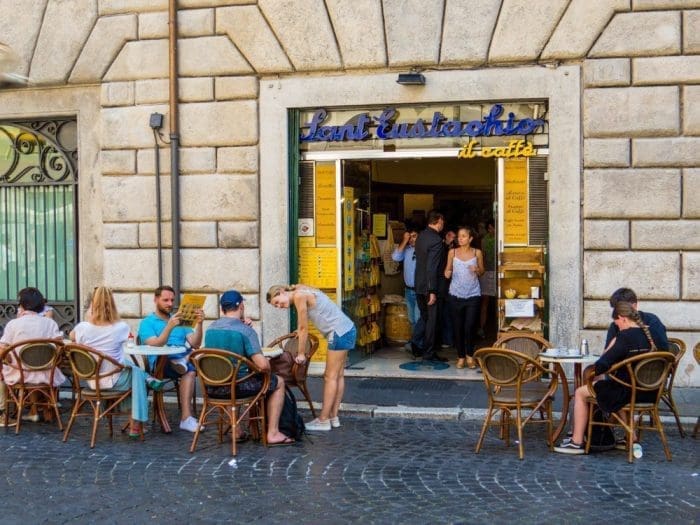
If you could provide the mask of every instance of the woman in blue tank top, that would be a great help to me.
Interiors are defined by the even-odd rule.
[[[344,392],[344,369],[348,350],[355,348],[356,329],[354,324],[331,299],[318,289],[300,284],[292,286],[277,285],[271,287],[267,294],[267,302],[277,308],[295,308],[297,313],[297,323],[298,351],[295,361],[302,364],[307,359],[304,352],[308,336],[308,325],[310,320],[328,341],[328,350],[324,380],[323,407],[320,416],[306,425],[306,429],[312,431],[326,431],[340,426],[338,411]]]

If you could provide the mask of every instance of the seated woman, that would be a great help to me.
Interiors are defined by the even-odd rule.
[[[116,390],[127,390],[130,384],[132,391],[132,411],[129,437],[139,437],[142,430],[142,423],[148,420],[148,402],[146,385],[155,390],[161,390],[165,382],[148,376],[143,370],[127,359],[123,351],[123,345],[127,340],[130,330],[128,325],[120,319],[112,292],[108,287],[97,287],[93,292],[86,314],[87,320],[76,325],[70,335],[70,339],[76,342],[90,347],[116,360],[127,368],[118,376],[114,375],[100,381],[100,387]]]
[[[615,364],[640,353],[655,350],[655,345],[647,326],[643,324],[637,311],[628,302],[618,302],[613,310],[612,317],[619,331],[616,338],[595,364],[596,380],[601,374],[605,374]],[[555,452],[570,454],[585,454],[584,437],[588,420],[588,406],[587,399],[590,394],[587,384],[576,389],[574,401],[574,411],[573,434],[571,438],[567,438],[558,446],[554,448]],[[628,404],[631,398],[631,390],[618,382],[608,379],[601,379],[594,382],[595,397],[600,408],[604,413],[609,414],[616,412]],[[644,392],[639,395],[639,401],[646,401],[653,400],[656,394],[652,392]],[[616,376],[627,383],[630,379],[626,370],[619,370]]]

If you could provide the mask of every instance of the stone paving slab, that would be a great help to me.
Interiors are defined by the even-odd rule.
[[[55,425],[27,423],[17,437],[12,431],[0,430],[0,490],[3,496],[3,523],[164,523],[357,523],[591,523],[611,521],[649,523],[691,523],[700,521],[700,469],[698,439],[680,439],[676,432],[668,431],[674,461],[666,462],[658,437],[651,433],[643,435],[644,457],[630,465],[622,451],[586,456],[564,456],[548,452],[541,427],[525,431],[525,459],[519,462],[516,447],[506,448],[491,429],[480,455],[473,453],[481,421],[343,416],[341,429],[318,434],[292,447],[265,448],[255,441],[241,444],[236,462],[231,464],[230,444],[218,445],[214,427],[206,430],[194,455],[188,452],[192,434],[176,430],[170,436],[151,429],[143,443],[132,441],[120,433],[110,440],[104,423],[100,430],[96,447],[90,451],[88,422],[79,421],[65,445]]]

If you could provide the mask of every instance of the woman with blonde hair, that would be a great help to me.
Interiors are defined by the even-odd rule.
[[[604,374],[615,364],[640,353],[656,350],[655,344],[647,326],[643,324],[639,314],[629,302],[618,302],[613,309],[612,318],[619,331],[613,342],[595,363],[596,380]],[[573,437],[564,439],[560,445],[554,448],[555,452],[570,454],[584,454],[584,436],[588,420],[588,406],[587,399],[591,394],[586,384],[576,389],[574,401]],[[628,404],[631,398],[631,390],[623,385],[611,379],[600,379],[593,384],[594,392],[598,406],[606,414],[615,413]],[[637,400],[643,402],[654,400],[656,392],[639,392]],[[626,370],[619,370],[616,375],[625,382],[629,382],[630,378]]]
[[[295,361],[301,364],[306,360],[305,351],[308,334],[308,322],[312,322],[328,341],[328,350],[324,380],[323,407],[320,416],[306,425],[306,429],[312,431],[326,431],[340,426],[338,411],[344,392],[344,369],[348,350],[355,348],[356,328],[351,319],[347,317],[337,305],[318,289],[300,284],[292,286],[277,285],[270,288],[267,294],[267,302],[277,308],[295,308],[297,313],[297,323],[298,351]]]
[[[91,296],[86,314],[86,320],[76,325],[70,334],[70,339],[76,342],[90,347],[112,358],[126,367],[119,376],[113,375],[101,381],[101,387],[116,390],[126,390],[130,385],[132,390],[132,413],[129,437],[139,437],[142,431],[142,423],[148,421],[148,401],[146,385],[155,390],[161,390],[165,382],[147,375],[145,371],[138,367],[125,356],[123,347],[130,333],[130,328],[126,323],[120,320],[112,291],[107,287],[101,286],[95,288]],[[110,366],[108,362],[103,362],[103,367]]]

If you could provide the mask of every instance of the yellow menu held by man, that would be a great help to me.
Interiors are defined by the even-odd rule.
[[[206,295],[190,294],[184,294],[178,310],[181,320],[180,326],[187,327],[193,327],[196,317],[196,311],[203,308],[206,299]]]

